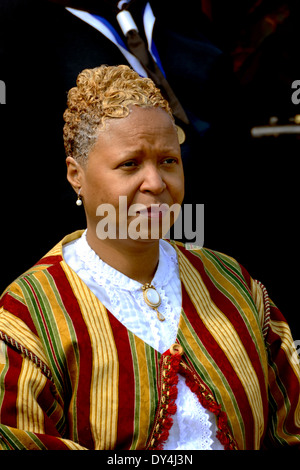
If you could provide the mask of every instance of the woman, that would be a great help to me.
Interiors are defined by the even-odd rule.
[[[207,249],[186,250],[183,245],[161,239],[165,229],[166,208],[182,202],[184,182],[178,135],[169,106],[149,79],[142,79],[126,66],[104,67],[83,71],[78,78],[76,87],[69,92],[64,131],[68,179],[77,194],[77,205],[84,205],[88,229],[67,236],[31,269],[13,283],[2,295],[0,322],[1,348],[1,447],[5,449],[255,449],[288,445],[300,447],[299,424],[299,365],[288,326],[280,313],[270,300],[264,287],[253,279],[234,259]],[[108,214],[113,207],[113,218]]]

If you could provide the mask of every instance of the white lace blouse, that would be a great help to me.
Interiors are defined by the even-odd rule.
[[[174,248],[164,240],[160,240],[159,264],[152,282],[161,297],[160,313],[165,317],[165,321],[161,322],[157,319],[156,312],[148,306],[143,299],[142,286],[139,282],[129,278],[102,261],[86,242],[86,230],[81,238],[63,246],[63,253],[65,261],[77,274],[104,305],[126,328],[161,353],[165,352],[176,340],[178,326],[181,309],[181,286],[176,252]],[[179,375],[177,405],[177,411],[173,418],[173,425],[169,433],[169,437],[164,446],[164,450],[204,450],[209,449],[220,450],[224,448],[215,436],[217,429],[214,415],[202,407],[197,398],[186,385],[183,377]]]

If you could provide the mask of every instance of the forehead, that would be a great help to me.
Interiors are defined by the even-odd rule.
[[[161,146],[164,141],[174,146],[178,144],[178,137],[176,127],[173,121],[167,112],[160,108],[144,108],[136,106],[131,106],[129,116],[122,118],[108,118],[105,122],[105,127],[99,130],[98,140],[104,142],[110,142],[110,144],[114,144],[122,142],[125,145],[133,146],[141,140],[157,141]]]

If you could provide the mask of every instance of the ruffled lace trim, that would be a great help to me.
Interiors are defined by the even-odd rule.
[[[207,411],[207,416],[215,415],[217,423],[217,430],[216,437],[219,441],[225,450],[238,450],[237,444],[233,437],[229,428],[226,414],[215,400],[209,389],[202,383],[187,365],[181,361],[181,355],[171,353],[169,349],[162,355],[161,370],[161,393],[159,405],[152,432],[149,439],[147,448],[150,450],[164,450],[170,436],[170,431],[173,424],[173,417],[177,410],[176,399],[178,395],[178,389],[179,373],[185,377],[185,383],[193,393],[199,401],[199,406],[204,409],[201,411],[201,415]],[[202,443],[208,449],[212,449],[213,440],[208,435],[210,432],[211,422],[204,419],[203,423],[208,426],[208,431],[204,431],[206,442]],[[193,427],[193,435],[196,431]],[[187,448],[187,442],[184,447]]]
[[[183,377],[179,375],[178,378],[178,396],[176,402],[177,408],[177,412],[173,419],[173,426],[168,438],[164,446],[164,450],[191,450],[195,449],[202,450],[211,450],[213,445],[212,432],[212,424],[209,418],[208,412],[201,406],[196,395],[187,388]],[[192,436],[190,431],[192,426],[193,431]],[[187,408],[187,401],[189,405]]]
[[[221,405],[217,403],[213,396],[206,386],[198,380],[196,376],[192,372],[183,362],[179,365],[181,366],[180,373],[184,375],[186,379],[186,384],[190,389],[197,397],[199,401],[200,405],[208,411],[214,414],[216,418],[217,422],[217,428],[216,437],[223,446],[225,450],[238,450],[237,444],[234,438],[228,425],[228,421],[226,413],[222,410]]]
[[[141,284],[118,271],[103,261],[89,245],[86,238],[87,229],[78,240],[77,239],[74,245],[79,258],[82,262],[90,271],[96,282],[100,285],[106,286],[111,286],[128,291],[135,291],[141,289]],[[160,245],[159,263],[153,280],[153,284],[157,288],[165,287],[170,281],[178,264],[176,252],[170,244],[161,240]]]

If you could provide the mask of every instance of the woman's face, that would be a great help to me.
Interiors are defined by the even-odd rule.
[[[170,207],[174,204],[181,204],[184,196],[184,179],[180,148],[176,129],[169,115],[163,110],[159,108],[143,108],[136,106],[132,106],[130,114],[125,118],[105,120],[105,129],[100,131],[97,141],[90,153],[86,165],[80,168],[80,180],[81,192],[87,217],[88,229],[96,230],[99,219],[99,209],[97,214],[97,210],[100,205],[109,204],[115,208],[117,224],[120,216],[120,196],[126,196],[126,210],[134,204],[141,204],[147,208],[154,204],[156,205],[166,204]],[[150,225],[151,219],[157,218],[157,213],[148,209],[146,216]],[[127,214],[127,226],[136,216]]]

